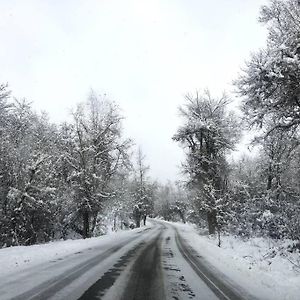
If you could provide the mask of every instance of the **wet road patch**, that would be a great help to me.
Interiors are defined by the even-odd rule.
[[[120,275],[122,271],[123,271],[139,249],[146,243],[142,242],[130,250],[124,255],[120,257],[120,258],[108,271],[104,273],[102,277],[93,284],[79,299],[82,300],[86,300],[101,299],[109,288],[113,285],[116,280]]]

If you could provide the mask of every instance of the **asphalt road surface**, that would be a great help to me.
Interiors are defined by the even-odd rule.
[[[0,299],[70,299],[91,300],[95,299],[128,300],[198,299],[205,300],[223,299],[228,300],[253,299],[212,267],[197,253],[192,249],[182,235],[170,224],[152,219],[153,227],[144,227],[129,238],[113,243],[108,247],[104,249],[99,246],[66,258],[22,272],[13,278],[8,278],[0,283]]]

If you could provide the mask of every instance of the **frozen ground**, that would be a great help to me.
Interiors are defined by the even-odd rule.
[[[221,236],[222,241],[221,248],[217,247],[217,238],[199,235],[199,234],[194,226],[176,223],[170,223],[177,227],[184,238],[203,258],[219,272],[224,273],[226,280],[236,283],[242,287],[251,294],[255,296],[259,299],[286,300],[296,300],[300,299],[300,253],[291,253],[287,251],[287,246],[293,242],[288,240],[282,241],[275,241],[270,239],[256,238],[243,241],[239,238],[231,236]]]
[[[0,249],[0,285],[1,297],[6,294],[6,299],[15,294],[15,285],[25,292],[34,289],[40,294],[43,288],[48,289],[50,284],[57,285],[61,279],[64,283],[64,292],[76,299],[82,294],[82,289],[87,289],[98,278],[102,279],[114,269],[114,265],[122,263],[122,268],[117,270],[118,277],[114,279],[113,288],[108,291],[105,299],[116,299],[116,291],[120,296],[132,278],[132,268],[139,272],[148,270],[141,270],[139,260],[125,256],[142,242],[147,246],[140,257],[144,257],[142,265],[150,264],[155,248],[160,253],[166,292],[175,299],[198,299],[198,294],[204,299],[212,299],[211,291],[199,279],[179,252],[175,240],[175,232],[174,227],[176,227],[181,238],[196,251],[194,255],[204,261],[217,276],[230,286],[237,288],[246,299],[253,299],[246,295],[252,295],[258,299],[291,300],[299,299],[300,289],[300,270],[296,266],[300,261],[300,253],[291,253],[286,250],[291,241],[276,242],[267,239],[257,238],[245,241],[231,236],[223,236],[221,248],[217,247],[217,239],[200,235],[195,227],[178,223],[161,222],[169,225],[162,229],[155,223],[162,224],[156,221],[151,230],[144,228],[114,233],[102,237],[83,240],[73,240],[53,242],[48,244],[25,247],[15,247]],[[76,280],[72,279],[72,271],[76,275],[79,269],[80,273]],[[59,293],[52,299],[64,299],[59,297],[66,294]],[[54,289],[50,289],[50,293],[55,293]],[[153,243],[155,236],[158,242]],[[99,265],[93,264],[102,261]],[[90,261],[92,256],[96,259]],[[64,276],[58,274],[69,274]],[[84,271],[85,266],[88,271]]]
[[[88,239],[66,240],[57,241],[44,244],[29,246],[19,246],[0,249],[0,277],[12,274],[47,262],[60,259],[83,251],[91,248],[100,247],[104,250],[108,247],[119,242],[125,241],[129,238],[132,237],[144,229],[143,227],[138,229],[114,232],[111,232],[107,235]],[[146,227],[151,227],[151,223]]]

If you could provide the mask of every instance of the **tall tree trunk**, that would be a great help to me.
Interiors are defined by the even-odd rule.
[[[267,183],[267,190],[270,190],[272,187],[272,179],[273,181],[272,168],[270,164],[268,168]]]
[[[90,237],[89,219],[89,212],[85,210],[82,215],[83,221],[83,237],[84,239]]]
[[[184,224],[186,223],[184,213],[180,210],[179,209],[179,214],[181,219]]]
[[[90,235],[91,237],[95,229],[97,223],[98,211],[97,211],[93,213],[92,216],[92,226],[90,230]]]
[[[210,211],[212,212],[207,212],[207,218],[209,234],[214,234],[216,230],[217,221],[216,216],[216,212],[214,211]]]
[[[114,214],[113,227],[113,231],[116,231],[116,218],[117,218],[116,214]]]

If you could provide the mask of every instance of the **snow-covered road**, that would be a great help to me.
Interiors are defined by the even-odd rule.
[[[0,299],[118,299],[207,299],[211,300],[218,299],[251,299],[248,295],[241,296],[241,292],[236,289],[209,268],[201,258],[190,246],[176,227],[165,222],[152,220],[152,226],[135,230],[122,234],[116,234],[114,238],[99,240],[89,247],[84,247],[79,251],[67,254],[32,266],[20,268],[19,272],[7,272],[0,276]]]

